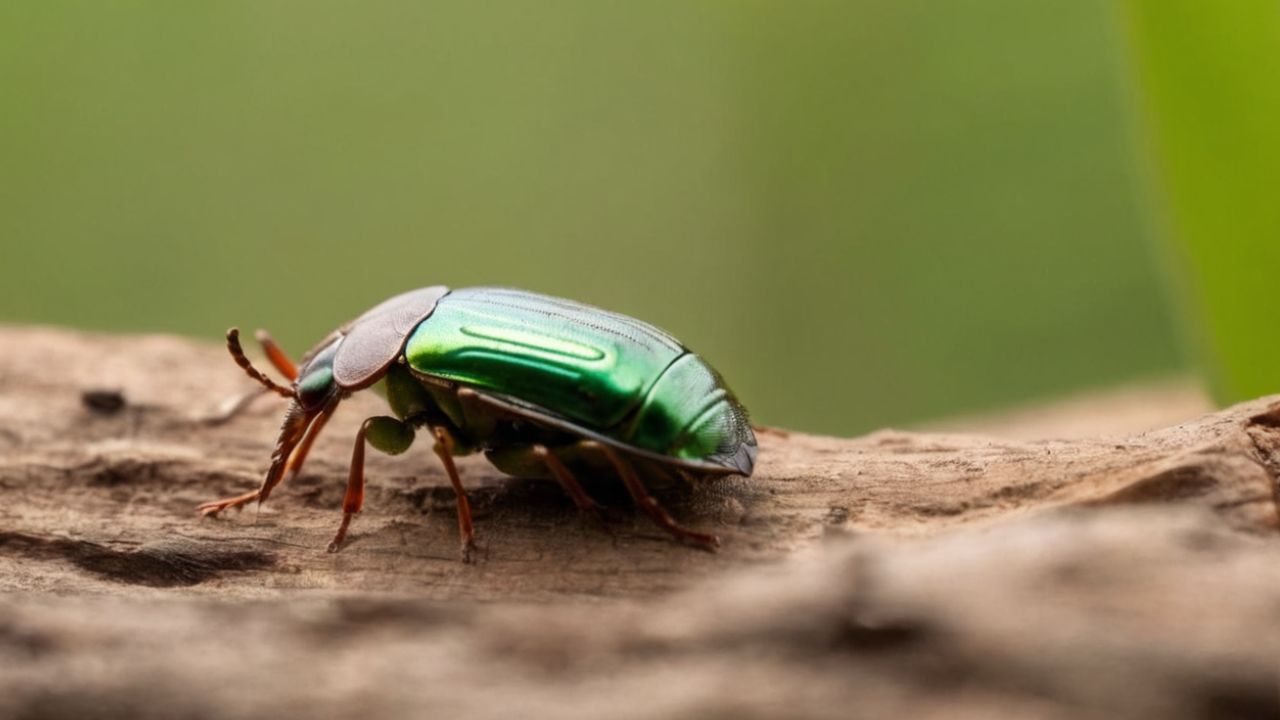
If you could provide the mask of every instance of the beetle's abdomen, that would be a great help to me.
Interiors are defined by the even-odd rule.
[[[682,459],[706,461],[750,475],[755,459],[756,441],[745,412],[716,372],[696,355],[690,353],[682,356],[662,373],[648,393],[621,439],[639,447]]]
[[[634,319],[582,304],[518,290],[495,288],[467,288],[453,291],[439,301],[432,315],[419,325],[404,348],[409,363],[420,372],[515,397],[599,430],[616,426],[639,405],[661,373],[686,351],[678,341],[660,330]]]

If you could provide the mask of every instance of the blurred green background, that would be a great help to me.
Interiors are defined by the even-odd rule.
[[[1149,203],[1176,300],[1195,358],[1220,402],[1235,401],[1280,391],[1280,332],[1276,320],[1276,279],[1280,274],[1280,42],[1280,1],[1263,0],[1205,3],[1194,0],[1124,0],[1121,17],[1135,91],[1130,93],[1140,126],[1138,133],[1152,193]]]
[[[331,2],[38,1],[0,4],[0,321],[53,323],[117,331],[168,331],[217,340],[228,325],[268,328],[297,354],[338,324],[392,293],[427,284],[506,284],[572,297],[638,316],[673,331],[722,370],[760,422],[834,433],[852,433],[1178,371],[1185,367],[1142,219],[1139,167],[1125,90],[1123,24],[1104,0],[825,2]]]

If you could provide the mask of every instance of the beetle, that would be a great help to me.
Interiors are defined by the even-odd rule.
[[[380,384],[393,414],[366,418],[356,435],[339,528],[328,548],[331,553],[341,548],[353,517],[363,507],[365,444],[393,456],[410,448],[418,429],[426,428],[455,492],[463,560],[470,558],[475,536],[468,500],[452,457],[481,451],[495,467],[511,476],[556,479],[580,510],[603,520],[602,509],[577,480],[581,473],[608,469],[619,477],[635,504],[675,538],[709,550],[718,546],[718,537],[679,526],[649,492],[646,482],[676,474],[690,480],[752,474],[758,446],[745,409],[715,370],[669,334],[642,321],[577,302],[517,289],[490,287],[456,289],[433,285],[391,297],[327,336],[295,365],[265,331],[257,336],[270,363],[292,383],[281,386],[253,366],[242,349],[237,327],[227,331],[227,348],[237,364],[266,390],[290,399],[263,483],[256,491],[199,505],[198,512],[209,517],[256,500],[260,505],[286,477],[298,474],[314,442],[341,401],[355,392]]]

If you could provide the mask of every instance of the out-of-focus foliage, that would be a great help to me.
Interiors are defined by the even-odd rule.
[[[1187,332],[1211,378],[1219,401],[1228,402],[1280,391],[1280,159],[1280,2],[1201,2],[1193,0],[1127,0],[1124,17],[1139,88],[1143,136],[1148,138],[1154,183],[1153,207],[1161,221],[1156,230],[1167,246],[1187,322]]]
[[[17,0],[0,7],[0,318],[115,330],[166,330],[216,339],[229,324],[267,327],[297,353],[340,322],[396,291],[432,283],[517,285],[597,303],[665,326],[718,365],[760,421],[842,434],[1175,369],[1174,340],[1140,230],[1109,8],[1102,0],[830,2],[364,2],[243,0],[222,2]]]

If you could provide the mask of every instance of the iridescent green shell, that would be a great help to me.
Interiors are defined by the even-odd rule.
[[[584,435],[596,436],[711,471],[751,474],[756,454],[756,441],[742,407],[713,368],[665,332],[633,318],[570,301],[518,290],[498,288],[466,288],[449,292],[438,300],[432,313],[410,334],[403,353],[415,372],[473,388],[539,415],[582,430]]]

